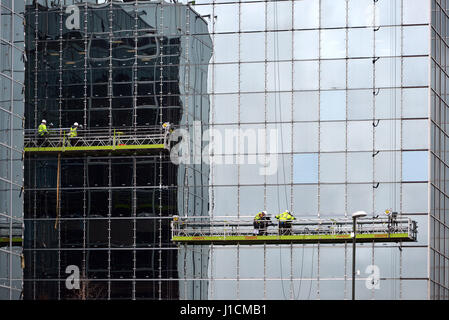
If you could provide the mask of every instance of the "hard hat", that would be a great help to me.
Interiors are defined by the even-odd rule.
[[[267,211],[266,212],[265,210],[261,212],[265,215],[267,215]]]
[[[166,122],[165,123],[164,122],[162,126],[165,128],[170,125],[168,124],[170,123]]]
[[[290,214],[290,211],[288,210],[283,211]]]
[[[78,126],[79,125],[76,121],[74,124],[74,126]]]
[[[43,118],[42,123],[46,123],[46,120],[44,119]]]
[[[386,208],[385,213],[386,215],[390,215],[391,214],[391,210],[387,209]]]

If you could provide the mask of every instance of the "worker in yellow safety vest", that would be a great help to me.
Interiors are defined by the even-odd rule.
[[[276,216],[276,219],[280,220],[279,221],[279,234],[282,235],[291,235],[292,233],[292,221],[297,219],[292,215],[291,215],[290,211],[286,210],[284,212]]]
[[[70,128],[69,137],[72,138],[77,137],[78,133],[77,135],[77,130],[78,126],[79,126],[77,122],[75,122],[73,126]]]
[[[386,211],[385,209],[385,213],[388,217],[388,228],[389,232],[393,232],[396,231],[397,225],[397,212],[393,212],[391,209],[387,209]]]
[[[39,137],[43,138],[44,137],[48,135],[49,133],[47,129],[46,122],[46,120],[42,120],[42,121],[38,128],[38,133]]]
[[[253,222],[254,230],[254,234],[259,235],[266,235],[268,226],[271,224],[271,219],[268,215],[266,211],[262,211],[255,215]]]
[[[69,133],[68,132],[68,137],[70,142],[68,143],[72,146],[75,146],[78,139],[77,138],[78,134],[77,130],[79,126],[79,125],[76,121],[71,127]]]
[[[48,137],[49,133],[47,129],[46,122],[46,120],[42,120],[42,121],[38,128],[38,142],[41,147],[46,145],[46,138]]]

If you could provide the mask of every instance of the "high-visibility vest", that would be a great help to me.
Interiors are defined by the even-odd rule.
[[[70,130],[69,137],[76,137],[77,135],[77,127],[71,127]]]
[[[260,220],[263,216],[262,212],[260,212],[255,216],[254,220]]]
[[[47,128],[45,124],[40,124],[38,128],[38,134],[41,136],[45,135],[44,134],[44,133],[48,133]]]
[[[292,216],[292,215],[287,212],[284,212],[276,216],[276,219],[279,219],[280,221],[295,220],[296,218]]]

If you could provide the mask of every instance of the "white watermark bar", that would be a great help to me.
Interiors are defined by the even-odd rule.
[[[170,135],[169,142],[175,142],[170,152],[170,159],[175,164],[185,164],[187,165],[196,164],[230,165],[235,164],[239,165],[246,164],[259,166],[258,174],[263,175],[274,175],[278,169],[278,129],[248,129],[244,130],[239,128],[233,129],[226,128],[223,132],[215,128],[209,129],[202,131],[202,125],[200,121],[194,121],[192,130],[188,130],[181,128],[174,130]],[[213,156],[215,155],[225,155],[223,156]]]

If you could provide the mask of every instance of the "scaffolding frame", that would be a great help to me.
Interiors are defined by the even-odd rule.
[[[156,128],[149,129],[143,128],[138,130],[130,129],[114,129],[111,134],[110,129],[89,129],[80,131],[77,137],[71,138],[68,135],[69,129],[50,129],[48,137],[42,138],[38,137],[34,130],[25,130],[24,148],[25,152],[55,152],[96,151],[112,151],[135,150],[156,149],[158,150],[169,149],[169,133]]]

